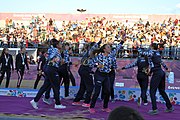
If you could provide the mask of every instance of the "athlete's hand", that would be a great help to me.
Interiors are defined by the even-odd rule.
[[[123,69],[118,68],[117,67],[116,72],[119,72]]]
[[[123,70],[126,68],[124,67],[120,68]]]
[[[104,68],[104,65],[100,64],[96,67],[100,68]]]

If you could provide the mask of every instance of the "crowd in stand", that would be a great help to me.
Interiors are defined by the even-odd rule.
[[[61,21],[61,25],[57,25],[55,19],[49,19],[44,16],[32,16],[31,20],[27,26],[22,23],[17,23],[11,19],[7,18],[5,21],[5,27],[0,29],[0,47],[5,46],[11,48],[15,48],[23,45],[27,47],[48,47],[49,43],[52,38],[55,38],[59,40],[71,43],[73,52],[78,54],[82,52],[85,44],[88,42],[98,42],[102,37],[104,43],[111,43],[115,47],[117,43],[121,37],[125,38],[125,42],[123,46],[123,49],[119,51],[119,57],[134,57],[136,54],[136,49],[140,47],[148,49],[151,43],[159,43],[159,48],[162,52],[163,57],[172,58],[180,58],[180,20],[176,19],[171,19],[165,20],[160,23],[155,22],[151,23],[148,21],[144,21],[140,18],[137,22],[131,23],[127,20],[125,22],[119,21],[115,21],[107,20],[105,17],[101,18],[100,17],[86,18],[86,20],[78,21]]]

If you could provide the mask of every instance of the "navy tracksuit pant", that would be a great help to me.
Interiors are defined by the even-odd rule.
[[[17,69],[18,78],[17,87],[18,89],[20,86],[24,75],[25,67],[26,66],[24,66],[21,68]]]
[[[81,65],[78,71],[79,74],[81,78],[79,91],[78,92],[74,100],[74,102],[78,102],[82,99],[83,99],[84,94],[86,91],[85,99],[84,103],[89,104],[91,99],[91,97],[93,90],[94,87],[93,82],[93,76],[91,74],[91,69],[90,67]]]
[[[8,88],[10,80],[11,74],[11,70],[9,69],[2,69],[1,71],[0,84],[1,86],[2,80],[4,79],[4,75],[6,72],[6,83],[5,87]]]
[[[148,75],[143,72],[139,72],[138,70],[137,79],[140,86],[141,92],[141,97],[143,102],[145,103],[149,102],[147,100],[147,96],[146,92],[147,94],[148,84]]]
[[[62,76],[64,85],[65,93],[65,97],[69,96],[69,86],[70,82],[69,75],[70,75],[68,69],[68,65],[67,64],[63,64],[60,68],[60,72],[62,72]]]
[[[98,97],[100,93],[102,85],[104,87],[103,91],[104,95],[104,99],[103,108],[108,108],[108,104],[110,95],[110,82],[109,73],[103,73],[98,70],[96,70],[94,77],[95,86],[95,90],[92,98],[90,108],[94,108]]]
[[[156,95],[155,97],[157,89],[159,90],[160,96],[161,94],[166,103],[166,106],[168,109],[172,107],[172,104],[171,104],[169,99],[165,91],[165,72],[161,69],[153,71],[153,73],[150,84],[150,93],[152,105],[152,109],[155,110],[157,109],[156,99]]]
[[[115,70],[111,70],[110,74],[109,72],[110,86],[110,94],[111,100],[114,100],[114,88],[115,74]],[[102,85],[101,99],[103,100],[104,99],[104,95],[103,91],[105,90],[103,90],[104,88]]]
[[[37,76],[36,80],[34,84],[34,89],[36,89],[41,78],[41,77],[45,77],[44,78],[46,77],[41,73],[38,73]],[[39,72],[39,71],[38,70],[38,72]],[[43,71],[42,70],[42,72],[43,72]]]
[[[45,74],[45,79],[44,83],[40,89],[39,90],[35,98],[34,99],[35,102],[38,102],[41,97],[45,91],[49,90],[51,88],[53,89],[55,101],[56,101],[55,103],[56,105],[60,105],[61,104],[59,99],[60,91],[59,92],[60,88],[60,81],[58,72],[58,68],[57,68],[50,66],[46,66],[44,70]]]
[[[74,77],[70,69],[70,66],[68,66],[69,76],[69,78],[72,84],[72,86],[76,86],[75,78]]]

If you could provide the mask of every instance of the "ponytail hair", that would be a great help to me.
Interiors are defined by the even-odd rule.
[[[97,49],[96,49],[93,51],[92,52],[93,55],[96,55],[100,53],[104,53],[104,50],[107,44],[104,44],[101,48]]]
[[[59,41],[58,40],[53,38],[52,40],[51,38],[51,45],[55,48],[57,48],[57,44],[59,44]]]
[[[90,42],[92,43],[87,44],[85,49],[88,50],[90,50],[95,44],[95,42]]]
[[[92,53],[94,56],[100,53],[101,53],[100,49],[94,49],[96,50],[92,51]]]
[[[152,43],[152,45],[150,46],[152,46],[154,50],[158,50],[158,44],[154,43]]]
[[[109,44],[105,44],[100,48],[100,52],[104,53],[104,50],[106,46],[107,45]]]

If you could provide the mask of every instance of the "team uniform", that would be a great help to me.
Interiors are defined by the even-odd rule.
[[[26,66],[29,71],[29,66],[27,61],[27,57],[25,53],[18,53],[16,56],[16,60],[15,64],[18,76],[17,88],[19,88],[21,84],[24,74],[25,68],[25,64]]]
[[[78,71],[79,74],[81,78],[79,91],[78,92],[72,104],[73,105],[78,105],[80,100],[83,99],[84,93],[86,92],[85,100],[82,106],[84,107],[88,107],[90,106],[89,104],[91,100],[91,95],[93,91],[94,86],[93,81],[93,76],[92,72],[93,73],[92,69],[94,66],[95,65],[94,62],[93,58],[90,58],[90,54],[94,49],[98,48],[98,47],[101,42],[100,40],[97,44],[96,44],[89,50],[84,54],[81,60],[81,65]]]
[[[63,59],[64,59],[65,64],[61,65],[60,71],[62,72],[62,76],[64,85],[65,93],[65,97],[68,97],[69,95],[69,91],[70,77],[70,61],[69,50],[64,50],[62,54],[61,54]]]
[[[150,84],[150,94],[152,105],[152,110],[149,111],[150,114],[156,114],[159,112],[157,111],[156,96],[155,97],[158,88],[159,92],[162,96],[166,103],[166,108],[167,106],[166,112],[170,112],[174,110],[171,103],[170,102],[170,101],[165,91],[165,73],[162,69],[161,66],[163,66],[167,71],[168,69],[167,67],[161,59],[161,55],[160,55],[159,51],[155,50],[151,50],[147,51],[143,51],[145,52],[140,51],[140,55],[141,54],[148,56],[150,60],[150,64],[152,76]]]
[[[60,91],[59,93],[60,87],[59,70],[59,66],[60,62],[62,59],[61,55],[58,49],[53,47],[52,47],[48,49],[48,54],[47,65],[45,65],[44,70],[45,75],[45,79],[44,83],[40,89],[39,90],[36,96],[31,102],[32,106],[36,109],[38,109],[37,104],[37,103],[45,91],[51,88],[53,89],[55,102],[55,108],[60,109],[66,108],[66,106],[61,105],[61,103],[59,99]],[[56,62],[52,60],[57,59],[59,60]]]
[[[141,96],[142,100],[144,103],[145,106],[148,102],[147,100],[147,96],[146,92],[147,94],[148,84],[148,75],[149,63],[148,59],[144,59],[146,58],[144,57],[139,56],[133,63],[129,64],[122,68],[124,69],[128,69],[136,66],[138,67],[137,78],[139,84],[141,89]]]
[[[111,91],[110,74],[113,63],[113,58],[116,54],[119,49],[121,48],[122,44],[120,43],[108,56],[104,56],[104,54],[102,53],[98,54],[96,58],[95,57],[94,62],[98,64],[99,65],[103,65],[103,67],[102,68],[98,68],[95,73],[94,75],[95,89],[91,102],[90,108],[90,112],[96,112],[92,109],[95,107],[96,102],[101,90],[102,85],[103,87],[103,91],[102,93],[104,94],[104,98],[103,109],[104,111],[109,112],[108,105],[110,95]]]
[[[11,54],[5,54],[0,57],[1,71],[0,84],[0,86],[4,77],[5,72],[6,74],[6,83],[5,87],[8,88],[10,80],[11,72],[11,70],[14,70],[13,59]]]
[[[111,70],[109,74],[110,82],[110,96],[113,103],[114,101],[114,88],[115,74],[116,74],[115,71],[117,68],[117,63],[116,56],[112,56],[112,63]],[[104,98],[103,89],[104,89],[102,85],[102,90],[101,97],[102,101]]]

